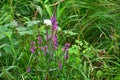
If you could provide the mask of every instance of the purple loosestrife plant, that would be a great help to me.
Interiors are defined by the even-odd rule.
[[[56,20],[55,13],[51,19],[52,25],[52,29],[53,31],[57,31],[58,29],[57,21]]]
[[[37,38],[38,46],[37,43],[35,47],[35,42],[32,41],[30,44],[31,48],[30,49],[31,53],[35,53],[35,52],[37,53],[38,51],[39,55],[38,54],[34,54],[39,56],[36,57],[39,57],[40,60],[37,61],[43,61],[45,62],[43,63],[45,64],[41,64],[42,62],[39,63],[42,65],[44,65],[47,67],[43,67],[47,70],[46,71],[50,72],[48,71],[52,69],[51,68],[57,64],[58,65],[57,69],[61,69],[63,68],[63,64],[61,63],[65,63],[62,61],[67,60],[68,60],[69,54],[68,55],[68,51],[70,44],[68,43],[67,42],[63,48],[62,49],[62,53],[63,51],[64,55],[56,55],[59,50],[57,49],[59,49],[58,46],[59,48],[58,44],[58,40],[57,40],[58,38],[57,33],[58,29],[58,25],[56,19],[55,14],[54,14],[51,19],[52,20],[48,20],[44,21],[44,24],[46,24],[46,34],[43,36],[46,36],[45,39],[40,36],[40,32],[38,30],[38,34]],[[30,72],[30,68],[27,68],[27,72]],[[51,31],[51,33],[49,33],[47,32]],[[47,56],[44,55],[48,54],[47,55]],[[51,28],[48,28],[49,27]]]
[[[52,27],[52,39],[53,43],[54,47],[53,45],[54,49],[56,49],[58,48],[58,43],[56,33],[58,31],[58,27],[55,15],[55,13],[51,19],[52,25],[51,29]]]

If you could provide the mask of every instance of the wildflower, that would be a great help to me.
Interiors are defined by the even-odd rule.
[[[44,55],[46,55],[48,47],[46,44],[44,47],[40,47],[42,48],[40,49],[44,51]]]
[[[53,43],[54,47],[54,49],[57,49],[58,47],[57,36],[55,34],[52,38]]]
[[[29,50],[33,53],[35,53],[35,49],[33,48],[32,48]]]
[[[41,44],[42,42],[42,40],[39,33],[38,35],[38,39],[37,37],[38,41],[38,44]]]
[[[62,51],[67,52],[68,51],[68,47],[71,45],[68,43],[66,43],[64,47],[63,46]]]
[[[48,41],[51,37],[49,34],[47,39]]]
[[[57,31],[58,29],[57,23],[55,15],[53,15],[53,17],[51,19],[52,25],[52,29],[53,31]]]
[[[28,74],[30,71],[30,67],[28,67],[26,71]]]
[[[59,69],[62,69],[62,61],[61,59],[58,65]]]
[[[71,45],[68,43],[66,43],[64,47],[63,46],[62,51],[66,52],[66,53],[64,57],[65,61],[66,60],[69,58],[68,51],[68,47]]]
[[[51,20],[47,19],[44,20],[44,24],[46,24],[48,26],[52,26],[52,24]]]
[[[32,42],[30,43],[31,45],[30,51],[33,53],[35,53],[35,42]]]
[[[66,61],[69,57],[68,52],[67,52],[64,57],[64,58]]]

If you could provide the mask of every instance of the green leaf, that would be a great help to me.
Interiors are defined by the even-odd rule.
[[[2,77],[2,75],[6,75],[10,77],[11,78],[13,79],[11,80],[15,79],[14,76],[11,75],[11,73],[9,73],[9,70],[14,68],[18,68],[15,66],[9,66],[9,67],[3,70],[1,74],[0,72],[0,77]]]
[[[2,54],[0,51],[0,56],[1,58]]]
[[[120,75],[118,75],[113,79],[116,80],[120,80]]]
[[[5,44],[4,44],[0,46],[0,48],[7,46],[11,47],[9,46],[11,45]]]
[[[9,39],[11,42],[11,38],[12,32],[10,29],[9,32],[4,32],[4,33]]]
[[[98,70],[96,74],[97,77],[102,77],[103,76],[103,72],[100,70]]]
[[[4,53],[11,53],[12,51],[12,49],[10,47],[6,46],[4,48],[3,46],[3,50],[6,52]]]
[[[37,5],[35,6],[42,18],[43,12],[43,11],[41,7]]]
[[[50,0],[45,0],[44,3],[46,3]]]
[[[5,27],[1,25],[0,26],[0,40],[4,38],[6,35],[5,36],[4,31],[7,31],[8,30],[7,27]]]
[[[29,35],[33,34],[33,31],[31,30],[27,30],[27,29],[23,27],[18,27],[20,28],[15,28],[19,31],[18,32],[21,36],[27,34],[31,34]]]
[[[10,23],[10,26],[14,26],[17,27],[18,26],[18,22],[14,20]]]
[[[64,31],[63,30],[64,34],[68,35],[66,34],[73,36],[78,34],[70,30],[65,30]]]
[[[73,54],[73,53],[77,55],[79,52],[80,47],[76,45],[73,45],[72,48],[69,49],[69,53],[72,54]]]
[[[41,22],[40,20],[36,20],[35,21],[31,21],[27,22],[28,26],[27,24],[28,27],[33,26]]]
[[[83,42],[78,40],[74,41],[81,46],[83,46]]]
[[[0,34],[0,40],[4,38],[5,37],[5,33],[4,35],[1,31]]]
[[[52,12],[50,6],[46,5],[44,5],[50,17],[52,16]]]

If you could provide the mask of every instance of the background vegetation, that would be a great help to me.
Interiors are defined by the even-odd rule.
[[[43,79],[50,80],[120,80],[120,0],[0,0],[0,79],[3,80],[45,80]],[[44,74],[43,72],[39,71],[40,65],[41,64],[46,64],[44,63],[34,62],[30,65],[32,68],[30,73],[26,72],[26,69],[30,60],[31,53],[30,50],[30,42],[34,40],[36,40],[38,30],[39,28],[42,32],[41,36],[44,37],[43,19],[49,19],[52,17],[55,6],[56,8],[56,13],[57,21],[59,26],[58,37],[58,42],[60,47],[63,46],[68,41],[71,45],[69,49],[69,58],[66,63],[61,70],[57,70],[49,72],[49,75]],[[61,53],[59,48],[57,53]],[[34,56],[33,61],[36,57],[38,56]],[[51,65],[54,66],[56,65]]]

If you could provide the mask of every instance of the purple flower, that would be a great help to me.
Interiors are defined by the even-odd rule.
[[[52,38],[53,43],[54,47],[54,49],[57,49],[58,47],[57,36],[55,34]]]
[[[35,53],[35,42],[31,42],[30,44],[31,46],[30,51],[33,53]]]
[[[38,35],[38,39],[37,37],[38,41],[38,44],[41,44],[42,42],[42,40],[39,33]]]
[[[51,19],[52,25],[52,29],[53,31],[57,31],[58,29],[57,23],[55,15],[55,13]]]
[[[55,13],[54,13],[51,19],[52,25],[52,38],[54,50],[55,49],[59,48],[58,47],[58,43],[56,33],[58,29],[57,21],[56,20]]]
[[[44,47],[40,47],[42,48],[40,49],[44,51],[44,55],[46,55],[48,47],[46,44]]]
[[[52,24],[54,24],[56,22],[56,18],[54,13],[51,19]]]
[[[48,35],[48,30],[46,30],[46,41],[50,40],[51,39],[51,35]]]
[[[70,43],[66,43],[65,46],[68,47],[70,46]]]
[[[36,43],[32,41],[30,44],[32,45],[30,46],[34,46],[35,44]]]
[[[68,47],[71,45],[68,43],[66,43],[64,47],[63,46],[62,51],[66,52],[67,50],[68,52]]]
[[[47,38],[48,40],[52,37],[50,35],[46,36],[49,38]]]
[[[30,67],[28,67],[26,71],[28,74],[30,71]]]
[[[70,45],[69,43],[66,43],[64,47],[63,46],[62,51],[66,52],[65,56],[64,57],[64,58],[66,61],[69,57],[68,53],[68,49]]]
[[[68,52],[67,52],[64,57],[64,58],[66,61],[69,57]]]
[[[33,53],[35,53],[35,49],[33,48],[32,48],[29,50]]]
[[[63,46],[62,51],[66,52],[64,51],[68,51],[68,48],[64,47]]]
[[[58,65],[59,69],[62,69],[62,61],[61,59]]]

